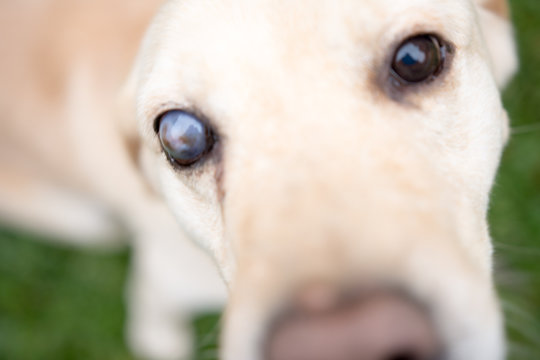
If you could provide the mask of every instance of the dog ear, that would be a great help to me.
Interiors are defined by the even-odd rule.
[[[136,71],[132,71],[120,92],[117,102],[117,108],[116,110],[118,126],[126,152],[135,167],[139,167],[140,159],[140,153],[142,144],[138,129],[136,109],[136,90],[138,81],[137,72]]]
[[[475,0],[478,10],[480,23],[489,53],[491,59],[494,76],[499,88],[504,88],[517,70],[518,66],[518,62],[515,42],[513,28],[511,24],[510,13],[507,0]]]
[[[477,0],[481,7],[497,15],[502,18],[509,19],[510,16],[509,11],[509,6],[507,0]]]
[[[125,155],[131,164],[136,177],[141,181],[141,185],[145,187],[148,194],[152,193],[157,195],[159,187],[159,183],[154,170],[154,161],[148,154],[153,154],[144,147],[141,131],[137,118],[137,98],[142,62],[142,57],[138,56],[132,69],[119,94],[117,101],[117,123]]]

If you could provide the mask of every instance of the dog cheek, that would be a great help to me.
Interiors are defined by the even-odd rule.
[[[160,179],[159,174],[160,170],[159,168],[161,153],[156,153],[145,147],[141,145],[138,149],[137,158],[133,158],[135,166],[142,172],[144,180],[147,185],[149,189],[149,193],[158,194],[162,194],[162,188]]]
[[[216,187],[217,200],[220,205],[221,211],[223,214],[223,205],[226,193],[225,188],[225,167],[223,153],[221,144],[217,144],[214,150],[214,156],[215,160],[214,167],[214,176]]]

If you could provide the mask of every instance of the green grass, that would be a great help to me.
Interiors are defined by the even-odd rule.
[[[126,314],[123,300],[129,253],[125,252],[111,253],[89,252],[52,246],[32,236],[0,229],[0,360],[93,360],[133,360],[123,342],[123,325]],[[540,123],[540,0],[513,0],[512,5],[520,49],[521,71],[505,93],[504,99],[516,131],[506,151],[494,191],[490,216],[491,230],[495,239],[497,266],[497,280],[506,313],[512,360],[537,360],[540,356],[540,128],[527,130],[527,125]],[[197,318],[194,322],[199,335],[197,339],[198,359],[210,360],[215,352],[215,332],[218,316],[209,314]]]
[[[0,360],[47,359],[130,359],[122,341],[122,324],[125,319],[125,312],[122,300],[122,293],[126,274],[128,254],[94,254],[71,250],[62,249],[36,242],[27,236],[3,230],[0,234]]]
[[[536,0],[511,0],[521,60],[520,72],[504,94],[504,101],[510,115],[515,132],[504,155],[500,173],[493,194],[493,201],[490,216],[491,229],[495,242],[498,267],[497,278],[506,314],[507,328],[510,339],[510,353],[513,360],[536,360],[540,358],[540,1]]]
[[[0,360],[133,360],[123,342],[123,326],[125,319],[125,310],[123,298],[130,254],[126,251],[117,253],[83,251],[52,246],[42,239],[36,242],[36,237],[2,229],[0,233]],[[217,314],[202,314],[193,320],[198,335],[195,346],[198,351],[197,359],[211,360],[216,352],[216,340],[219,318]]]

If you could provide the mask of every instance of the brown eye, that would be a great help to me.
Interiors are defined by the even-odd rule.
[[[441,44],[436,37],[429,35],[420,35],[405,40],[398,48],[393,58],[392,69],[393,74],[399,79],[408,83],[419,83],[430,79],[434,76],[441,70],[444,58]]]

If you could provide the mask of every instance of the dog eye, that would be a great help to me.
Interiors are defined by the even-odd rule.
[[[180,110],[174,110],[165,113],[159,118],[158,129],[158,133],[162,146],[169,158],[182,166],[187,166],[195,163],[211,150],[214,143],[213,133],[208,126],[194,115]]]
[[[443,50],[439,41],[435,36],[429,35],[420,35],[405,40],[398,48],[394,56],[392,66],[392,71],[395,77],[402,80],[407,83],[416,83],[423,82],[432,78],[438,74],[442,67],[444,59]]]

